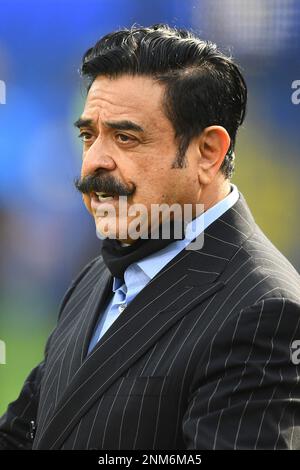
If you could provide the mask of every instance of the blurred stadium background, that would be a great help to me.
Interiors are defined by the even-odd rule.
[[[0,79],[6,83],[6,105],[0,105],[0,221],[1,277],[0,300],[0,339],[5,341],[7,349],[7,365],[0,365],[0,414],[17,394],[30,369],[41,360],[46,339],[55,323],[61,297],[71,280],[85,263],[99,253],[100,243],[95,236],[94,225],[73,186],[73,181],[80,171],[81,148],[72,125],[82,109],[84,94],[77,71],[83,53],[102,35],[112,30],[133,24],[148,25],[159,22],[167,22],[172,25],[189,27],[206,39],[214,40],[226,51],[230,51],[242,65],[249,88],[249,103],[247,119],[239,134],[236,156],[236,172],[233,180],[244,194],[258,222],[275,244],[300,270],[299,233],[300,190],[299,185],[300,107],[291,103],[291,83],[300,78],[300,2],[295,0],[116,0],[0,0]]]

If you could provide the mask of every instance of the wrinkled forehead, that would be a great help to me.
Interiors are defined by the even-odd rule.
[[[103,120],[120,119],[131,119],[140,122],[145,128],[150,127],[160,126],[167,123],[170,124],[165,115],[163,107],[164,86],[158,83],[150,77],[125,75],[117,78],[112,78],[101,76],[97,77],[92,84],[87,96],[83,113],[85,117],[98,122]]]

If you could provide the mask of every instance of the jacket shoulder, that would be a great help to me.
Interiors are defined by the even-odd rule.
[[[271,297],[283,297],[299,303],[300,293],[300,277],[298,272],[290,262],[273,244],[257,226],[252,235],[247,239],[243,245],[243,249],[249,257],[249,263],[248,267],[252,281],[260,282],[260,290],[265,292],[264,298]]]

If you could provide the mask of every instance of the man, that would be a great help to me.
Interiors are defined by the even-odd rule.
[[[97,234],[103,241],[101,255],[89,263],[72,283],[62,302],[57,325],[47,342],[44,360],[31,372],[17,400],[10,405],[0,424],[0,447],[7,449],[300,449],[300,405],[299,368],[291,359],[292,344],[300,337],[300,286],[298,273],[265,236],[256,224],[243,197],[230,181],[234,166],[234,149],[236,133],[245,116],[247,92],[244,80],[236,64],[218,50],[214,44],[202,41],[186,31],[156,25],[152,27],[118,31],[104,37],[83,57],[82,74],[86,80],[88,92],[83,113],[77,123],[83,143],[82,174],[76,185],[83,195],[85,205],[95,219]],[[170,237],[163,237],[165,222],[162,212],[154,223],[149,215],[154,205],[173,206],[192,208],[187,219],[173,215],[170,220]],[[145,208],[144,215],[133,229],[138,214],[131,209],[137,206]],[[121,212],[121,197],[126,199],[127,209]],[[180,237],[175,236],[176,228],[185,227]],[[156,237],[150,237],[152,228],[156,228]]]

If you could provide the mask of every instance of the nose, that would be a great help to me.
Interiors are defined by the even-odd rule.
[[[100,139],[97,139],[89,149],[85,153],[84,151],[82,166],[82,176],[94,174],[98,170],[103,169],[110,170],[114,170],[116,167],[116,163],[109,154],[108,150]]]

